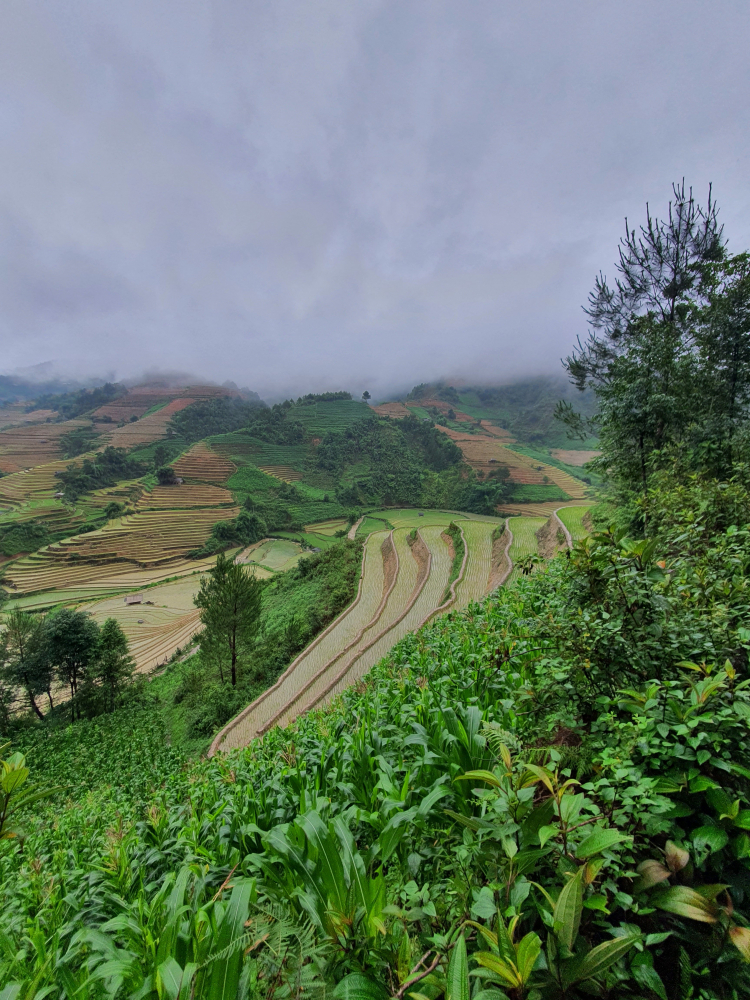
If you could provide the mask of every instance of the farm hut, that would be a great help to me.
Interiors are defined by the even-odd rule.
[[[142,594],[138,593],[139,594],[134,594],[126,595],[123,602],[127,605],[141,604],[143,600]]]

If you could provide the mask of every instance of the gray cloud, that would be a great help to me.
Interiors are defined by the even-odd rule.
[[[4,369],[51,359],[81,373],[115,370],[123,378],[151,367],[188,369],[219,381],[229,378],[270,394],[339,386],[375,391],[438,375],[486,379],[552,370],[584,325],[580,308],[598,268],[610,270],[624,215],[639,220],[646,200],[663,207],[673,180],[684,176],[702,196],[712,180],[734,250],[750,243],[747,107],[750,10],[745,5],[645,0],[507,3],[502,0],[311,0],[130,0],[108,5],[96,0],[8,0],[0,12],[0,116],[4,153],[0,167],[0,328]]]

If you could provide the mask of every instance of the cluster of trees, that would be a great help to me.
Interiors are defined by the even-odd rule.
[[[91,450],[94,442],[99,435],[92,427],[79,427],[60,436],[59,444],[65,458],[72,459],[85,452]]]
[[[348,508],[375,504],[457,508],[479,513],[494,513],[497,505],[509,498],[509,487],[501,473],[490,481],[480,483],[473,472],[463,462],[463,456],[457,445],[430,422],[409,416],[399,420],[361,420],[343,431],[327,433],[316,451],[315,460],[317,469],[344,483],[335,491],[338,502]]]
[[[422,383],[415,385],[407,395],[407,400],[414,402],[418,402],[423,399],[428,398],[436,398],[455,405],[460,405],[460,397],[458,391],[453,387],[442,382],[438,382],[433,384],[427,383]]]
[[[57,411],[59,421],[72,419],[115,400],[126,394],[128,389],[123,385],[118,383],[105,383],[104,385],[90,389],[81,389],[59,394],[50,394],[39,396],[27,408],[27,412],[36,409],[45,409]]]
[[[4,689],[3,703],[7,706],[20,696],[39,719],[45,718],[38,700],[46,696],[49,709],[53,708],[53,689],[56,683],[68,689],[71,719],[114,709],[122,691],[132,678],[134,666],[125,636],[115,618],[107,619],[101,627],[86,613],[65,608],[45,616],[32,614],[15,608],[7,616],[0,646],[0,676]]]
[[[351,400],[352,396],[350,392],[344,391],[330,391],[316,394],[314,393],[307,394],[297,399],[297,405],[307,405],[322,402],[329,402],[343,400]],[[365,394],[369,400],[369,393]]]
[[[20,553],[27,553],[35,551],[47,544],[51,541],[51,536],[47,527],[43,522],[35,520],[7,523],[0,526],[0,552],[7,556],[14,556]]]
[[[596,417],[586,420],[567,403],[558,412],[575,434],[597,433],[603,453],[596,466],[605,473],[619,503],[626,504],[647,493],[653,476],[679,462],[687,470],[725,477],[735,461],[749,456],[748,411],[750,396],[750,254],[729,255],[711,192],[705,205],[700,206],[684,183],[675,185],[666,218],[657,218],[647,209],[645,225],[633,229],[628,223],[620,245],[614,285],[599,275],[586,309],[591,331],[564,363],[571,379],[579,389],[593,388],[599,408]]]
[[[209,436],[228,433],[250,425],[259,412],[267,408],[261,399],[244,399],[240,397],[220,397],[197,402],[174,414],[170,422],[171,430],[189,444]]]
[[[80,465],[71,464],[64,470],[56,473],[56,477],[60,479],[66,499],[73,501],[84,494],[100,488],[112,486],[120,481],[139,477],[148,471],[146,466],[130,457],[125,449],[109,446],[90,459],[84,459]]]
[[[219,521],[214,524],[209,537],[201,548],[192,550],[187,554],[192,558],[201,558],[224,550],[231,547],[251,545],[267,536],[269,529],[267,521],[257,514],[248,510],[242,510],[236,518]],[[284,528],[288,528],[291,522],[289,521],[282,524],[273,523],[271,530],[280,530]]]

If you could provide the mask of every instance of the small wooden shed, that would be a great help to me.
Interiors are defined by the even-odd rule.
[[[136,594],[132,594],[124,596],[124,603],[127,605],[141,604],[143,600],[143,595],[140,593]]]

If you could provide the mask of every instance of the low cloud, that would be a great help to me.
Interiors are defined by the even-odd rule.
[[[51,359],[71,372],[133,378],[149,368],[186,370],[221,383],[228,378],[270,396],[341,387],[381,395],[396,387],[439,376],[483,380],[559,371],[559,359],[585,327],[580,308],[598,268],[611,272],[624,215],[639,221],[646,199],[658,210],[665,206],[672,181],[684,175],[702,197],[712,180],[733,249],[745,249],[750,235],[746,109],[750,8],[687,2],[559,5],[548,0],[532,5],[427,0],[250,4],[227,0],[207,6],[202,0],[129,0],[121,5],[79,0],[63,5],[26,0],[5,6],[0,37],[0,106],[6,142],[0,173],[0,331],[7,369]]]

